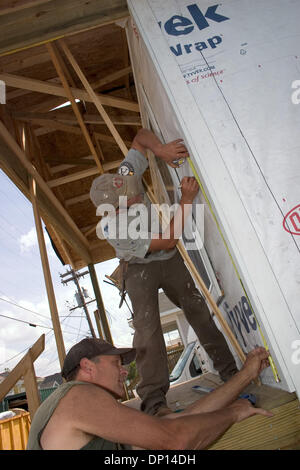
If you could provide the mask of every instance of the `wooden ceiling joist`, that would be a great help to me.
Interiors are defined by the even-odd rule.
[[[53,175],[53,174],[68,170],[69,169],[77,167],[75,166],[90,165],[88,166],[93,165],[93,156],[85,156],[87,157],[82,157],[80,160],[76,159],[76,162],[72,163],[62,164],[57,165],[49,168],[50,173]]]
[[[0,41],[0,54],[6,54],[40,44],[62,37],[75,34],[79,32],[93,28],[110,24],[129,15],[126,0],[62,0],[53,0],[46,2],[31,2],[23,8],[7,9],[0,17],[1,40]]]
[[[47,121],[52,120],[55,122],[59,122],[71,125],[76,124],[76,118],[69,113],[58,112],[52,111],[48,113],[36,113],[20,111],[14,111],[12,108],[11,114],[13,118],[25,121],[41,122],[45,120]],[[141,120],[139,116],[125,115],[121,115],[117,116],[111,116],[111,119],[114,124],[121,125],[137,126],[141,126]],[[83,115],[84,122],[88,124],[104,124],[104,120],[99,115],[95,114],[89,114],[87,113]]]
[[[47,94],[68,98],[67,94],[63,87],[63,86],[52,83],[20,76],[18,75],[4,73],[0,73],[0,80],[3,80],[7,86],[29,90],[33,92],[37,92]],[[138,103],[125,99],[97,93],[93,92],[100,104],[126,110],[139,112],[139,108]],[[94,102],[90,95],[84,90],[72,87],[71,90],[74,98],[84,101],[90,102]]]
[[[65,184],[86,178],[95,175],[99,172],[96,166],[93,168],[88,169],[62,177],[48,181],[47,185],[51,188],[52,188]],[[103,170],[106,172],[114,168],[118,168],[119,167],[122,160],[118,160],[120,161],[112,162],[103,165]]]
[[[104,86],[105,85],[110,83],[123,77],[128,77],[129,73],[133,72],[131,66],[126,66],[126,67],[110,74],[105,77],[91,83],[92,88],[95,90]]]

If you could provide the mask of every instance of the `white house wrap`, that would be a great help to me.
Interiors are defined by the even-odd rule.
[[[264,345],[257,321],[270,350],[281,381],[276,384],[273,372],[270,368],[263,374],[263,382],[300,394],[300,127],[300,2],[296,0],[225,0],[219,5],[213,0],[128,0],[131,16],[127,30],[136,83],[143,114],[149,117],[153,127],[167,141],[182,137],[190,151],[191,159],[203,186],[198,202],[205,203],[204,247],[200,252],[210,277],[212,294],[217,298],[220,292],[214,273],[218,277],[225,295],[219,307],[246,353],[257,344]],[[186,164],[176,171],[169,169],[174,182],[178,187],[178,176],[193,175],[190,165]]]

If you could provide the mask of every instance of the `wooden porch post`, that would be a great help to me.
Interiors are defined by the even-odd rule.
[[[93,286],[98,309],[101,321],[104,334],[104,339],[112,344],[113,344],[113,342],[109,326],[106,315],[102,297],[101,294],[95,269],[94,265],[89,263],[88,267],[92,283]]]
[[[38,205],[36,197],[36,185],[35,180],[31,178],[30,186],[31,198],[33,209],[36,228],[41,259],[46,287],[48,298],[52,321],[56,342],[58,354],[59,359],[61,368],[63,367],[63,363],[66,355],[65,350],[64,344],[58,312],[56,302],[53,286],[49,264],[45,242]]]

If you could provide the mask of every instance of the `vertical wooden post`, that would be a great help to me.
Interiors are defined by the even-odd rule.
[[[26,357],[26,371],[24,375],[24,382],[26,393],[27,400],[28,404],[28,410],[32,419],[34,415],[40,404],[40,397],[37,384],[35,370],[34,371],[33,361],[29,350],[29,354]]]
[[[63,363],[66,355],[62,333],[58,313],[56,302],[51,275],[47,253],[44,237],[36,195],[36,185],[35,180],[31,178],[30,186],[31,198],[32,203],[37,234],[39,247],[45,282],[48,298],[53,326],[56,342],[58,354],[59,359],[61,368],[63,367]]]
[[[96,323],[99,336],[99,338],[104,339],[103,336],[102,330],[100,317],[99,312],[100,311],[96,310],[94,311],[95,321]]]
[[[93,264],[89,264],[88,267],[92,283],[93,286],[98,309],[103,329],[105,340],[113,344],[113,342],[109,326],[106,315],[102,297],[101,294],[95,269]]]

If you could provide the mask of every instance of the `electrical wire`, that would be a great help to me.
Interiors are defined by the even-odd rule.
[[[36,315],[46,319],[50,321],[52,320],[44,315],[43,315],[34,311],[21,306],[9,300],[3,299],[5,298],[0,297],[0,301],[1,300],[10,304],[14,306],[22,309]]]
[[[27,324],[33,327],[39,327],[48,329],[53,330],[53,328],[47,326],[36,324],[23,320],[18,319],[8,316],[1,314],[0,313],[0,317],[2,317],[10,319]]]

